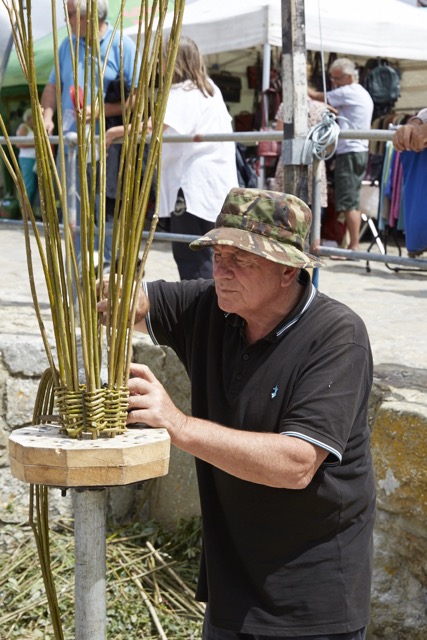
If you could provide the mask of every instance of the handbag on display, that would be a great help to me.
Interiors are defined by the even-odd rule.
[[[244,131],[251,131],[254,127],[254,117],[252,113],[248,111],[242,111],[235,115],[234,118],[235,127],[235,131],[239,132]]]
[[[210,77],[220,90],[223,96],[224,102],[240,102],[241,98],[241,94],[242,82],[240,77],[234,76],[229,72],[225,71],[221,71],[219,72],[215,72],[209,73]]]
[[[251,65],[246,67],[247,77],[248,89],[253,89],[257,91],[261,90],[262,86],[262,71],[261,56],[259,52],[257,54],[256,65]]]

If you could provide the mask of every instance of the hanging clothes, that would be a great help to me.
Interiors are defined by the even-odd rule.
[[[405,223],[406,246],[409,252],[418,255],[424,251],[427,251],[427,149],[420,152],[408,151],[400,152],[400,161],[403,172],[403,181],[404,187],[403,192]]]
[[[402,201],[403,180],[402,179],[402,169],[399,152],[393,151],[391,162],[391,166],[390,179],[388,184],[389,190],[390,204],[389,219],[388,224],[392,228],[404,229],[404,207]]]
[[[403,194],[403,175],[400,160],[400,154],[394,148],[391,142],[387,142],[385,148],[384,161],[382,173],[379,203],[378,224],[378,229],[382,230],[388,227],[395,228],[401,231],[405,229],[404,203]]]

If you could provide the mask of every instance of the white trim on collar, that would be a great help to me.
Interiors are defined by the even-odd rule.
[[[311,284],[311,291],[308,299],[301,312],[285,325],[280,329],[276,333],[276,337],[279,337],[292,326],[297,322],[298,322],[303,315],[308,309],[313,301],[317,291],[313,284]]]

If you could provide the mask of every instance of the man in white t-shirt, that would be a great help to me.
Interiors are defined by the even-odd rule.
[[[335,209],[338,215],[344,214],[347,228],[350,238],[348,249],[358,250],[361,219],[359,207],[360,203],[360,192],[362,181],[365,175],[368,159],[368,140],[344,139],[339,138],[337,146],[335,164],[334,185]],[[324,100],[339,111],[337,119],[340,129],[367,130],[371,129],[371,124],[374,106],[371,96],[358,82],[358,72],[354,63],[347,58],[338,58],[331,66],[329,71],[333,89],[325,93],[308,88],[308,92],[311,99]]]

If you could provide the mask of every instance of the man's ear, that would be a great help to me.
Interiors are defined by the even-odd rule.
[[[301,270],[298,268],[288,266],[284,266],[282,272],[282,286],[284,287],[288,287],[292,282],[298,278]]]

